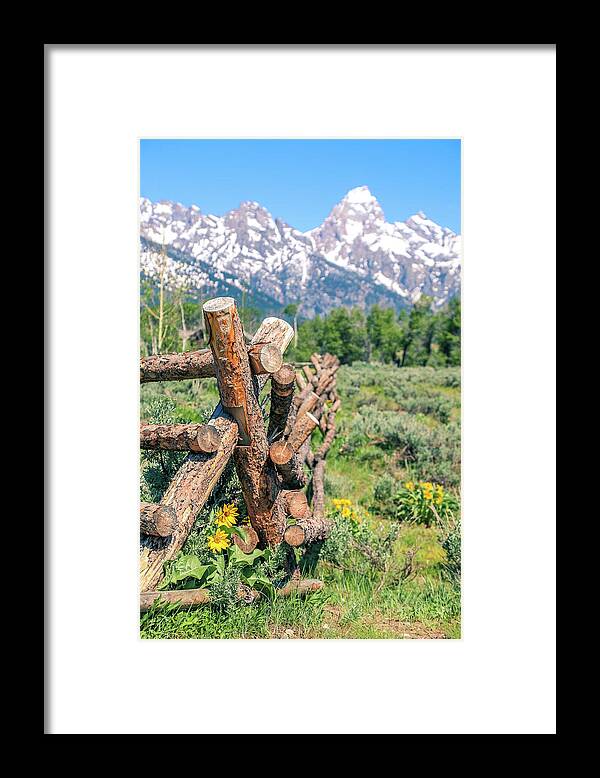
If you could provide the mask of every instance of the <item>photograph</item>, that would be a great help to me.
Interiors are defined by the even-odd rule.
[[[461,639],[461,408],[462,138],[139,138],[139,299],[130,304],[139,307],[140,609],[139,635],[143,639]]]

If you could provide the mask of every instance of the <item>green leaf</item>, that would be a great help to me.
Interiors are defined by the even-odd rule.
[[[270,598],[275,597],[275,590],[271,581],[264,575],[253,571],[249,575],[244,575],[246,568],[242,573],[242,579],[245,584],[255,589]]]
[[[224,556],[220,555],[215,558],[215,562],[216,570],[220,577],[223,577],[225,569],[225,560]]]
[[[249,554],[245,554],[237,545],[232,545],[229,550],[229,564],[253,565],[256,559],[265,557],[265,551],[256,549]]]
[[[214,565],[203,565],[197,556],[192,554],[180,556],[172,565],[168,574],[168,584],[176,583],[187,578],[194,578],[200,583],[208,578],[215,568]]]

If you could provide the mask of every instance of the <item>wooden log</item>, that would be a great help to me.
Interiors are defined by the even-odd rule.
[[[189,589],[183,590],[162,591],[158,590],[144,592],[140,594],[140,612],[145,612],[149,610],[154,602],[158,599],[161,603],[168,604],[177,603],[182,607],[196,607],[210,603],[210,595],[208,589]]]
[[[220,441],[219,433],[215,426],[207,424],[182,424],[154,425],[140,425],[140,448],[147,450],[171,450],[210,453],[217,451]]]
[[[140,596],[140,612],[147,612],[157,599],[162,603],[176,603],[183,607],[194,608],[206,605],[211,602],[209,589],[188,589],[165,591],[158,590],[143,592]],[[276,597],[301,596],[323,589],[323,582],[315,579],[293,579],[276,591]],[[260,593],[241,585],[236,596],[248,604],[261,597]]]
[[[250,366],[241,323],[236,310],[234,298],[229,297],[220,297],[207,301],[203,307],[203,312],[206,330],[209,335],[209,343],[213,356],[222,407],[237,421],[239,432],[238,445],[249,446],[251,442],[250,435],[250,415],[259,413],[252,389]]]
[[[315,391],[319,394],[325,393],[330,385],[332,384],[337,367],[335,366],[322,371],[321,370]]]
[[[168,537],[174,532],[177,522],[176,514],[172,507],[159,504],[145,503],[140,503],[140,532],[143,534],[158,537]]]
[[[256,547],[258,545],[259,539],[258,535],[254,529],[249,525],[243,525],[239,528],[245,533],[245,538],[243,539],[236,533],[231,534],[233,541],[238,547],[242,551],[247,554],[251,553]]]
[[[283,498],[287,514],[295,519],[304,518],[310,511],[306,495],[303,491],[295,490],[288,490],[283,492]]]
[[[142,592],[156,585],[162,576],[164,562],[174,557],[184,544],[198,514],[203,507],[223,472],[232,454],[238,435],[236,425],[232,418],[224,414],[210,421],[216,426],[220,436],[220,447],[214,454],[191,453],[184,461],[172,480],[161,501],[162,506],[171,506],[175,511],[177,519],[177,528],[168,538],[153,538],[145,535],[141,537],[140,562],[140,584]]]
[[[314,376],[313,370],[309,367],[306,365],[302,368],[308,383],[311,383]]]
[[[291,365],[283,365],[271,378],[271,389],[269,419],[269,423],[267,433],[267,437],[270,441],[277,435],[282,434],[285,428],[293,398],[295,379],[295,373]]]
[[[321,362],[317,354],[313,354],[310,356],[310,360],[314,366],[317,373],[318,374],[319,374],[322,368]]]
[[[140,383],[150,382],[213,377],[215,376],[213,357],[209,349],[172,354],[154,355],[140,359]]]
[[[314,460],[310,446],[310,438],[308,438],[302,445],[299,449],[296,455],[301,463],[307,465],[310,469],[314,465]]]
[[[298,520],[297,523],[286,528],[284,535],[284,539],[289,545],[296,547],[303,545],[308,545],[316,541],[325,540],[331,532],[333,526],[331,522],[322,516],[317,516],[311,514]]]
[[[318,394],[311,390],[306,397],[299,406],[297,412],[297,419],[304,414],[311,412],[319,403],[321,399]]]
[[[325,513],[324,506],[325,502],[324,493],[324,482],[325,460],[321,459],[316,462],[313,469],[313,473],[311,485],[312,487],[312,512],[314,517],[323,518]]]
[[[248,355],[251,369],[254,374],[272,374],[277,372],[281,367],[283,363],[283,358],[280,350],[273,343],[257,343],[251,345],[248,349]]]
[[[288,438],[287,442],[293,451],[296,452],[304,442],[311,434],[319,422],[311,412],[306,412],[301,415],[298,414],[296,421]]]
[[[200,378],[214,378],[216,374],[213,355],[209,348],[204,350],[148,356],[140,359],[140,383]],[[282,366],[282,352],[277,346],[275,340],[260,342],[253,340],[248,349],[252,372],[258,375],[264,375],[274,373]],[[273,333],[266,329],[263,334],[272,338]],[[269,317],[266,322],[276,317]]]
[[[335,422],[335,412],[330,412],[327,417],[327,430],[322,443],[315,453],[315,459],[317,460],[325,458],[331,446],[336,433]]]
[[[169,539],[160,539],[145,535],[140,537],[140,587],[142,591],[150,589],[162,579],[164,561],[170,560],[179,552],[186,540],[197,516],[223,472],[232,454],[238,435],[236,422],[223,409],[219,402],[209,423],[217,428],[221,441],[218,451],[210,459],[207,455],[191,453],[182,464],[161,500],[161,504],[170,504],[175,508],[177,519],[177,529]],[[252,341],[275,343],[283,354],[293,337],[293,328],[285,321],[271,316],[263,320]],[[254,377],[257,394],[267,381],[267,374]]]
[[[293,454],[291,458],[285,462],[279,463],[275,463],[276,469],[280,476],[281,480],[281,486],[285,489],[297,490],[305,487],[307,483],[307,477],[301,462],[297,455]]]
[[[204,317],[217,372],[217,383],[223,407],[236,419],[241,437],[234,451],[234,461],[242,489],[251,524],[258,533],[261,543],[271,546],[281,543],[285,526],[285,512],[279,497],[279,486],[276,471],[268,456],[267,438],[260,407],[254,392],[248,356],[244,345],[242,326],[232,297],[221,297],[209,301],[203,305]]]
[[[310,395],[314,394],[311,384],[306,384],[303,390],[298,394],[294,396],[288,415],[288,416],[284,431],[284,437],[288,437],[294,425],[300,408],[304,402]]]
[[[302,390],[306,387],[307,383],[307,381],[302,372],[298,371],[296,373],[296,382],[299,389]]]
[[[338,397],[334,402],[330,409],[330,412],[335,413],[338,411],[341,405],[341,401]]]
[[[293,579],[276,591],[276,597],[298,596],[302,596],[322,589],[324,585],[322,581],[314,579]]]

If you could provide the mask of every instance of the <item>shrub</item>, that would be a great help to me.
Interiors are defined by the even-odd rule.
[[[346,499],[333,500],[333,507],[327,514],[333,524],[332,532],[324,543],[321,552],[321,557],[325,560],[341,566],[362,564],[362,568],[384,569],[389,558],[399,530],[398,525],[390,525],[383,532],[381,527],[376,529],[369,514],[352,506],[351,501]]]
[[[457,424],[452,423],[432,428],[410,414],[403,414],[366,408],[341,425],[341,431],[345,436],[345,440],[340,449],[340,455],[354,455],[358,449],[368,444],[393,452],[407,464],[419,479],[436,481],[448,486],[458,484],[460,476],[460,432]]]
[[[455,497],[444,489],[442,485],[423,481],[416,483],[412,481],[406,481],[394,495],[392,499],[394,507],[394,518],[400,521],[411,521],[429,526],[436,523],[445,522],[450,514],[454,514],[458,509],[458,504]]]

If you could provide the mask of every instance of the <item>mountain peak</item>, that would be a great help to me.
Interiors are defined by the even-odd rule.
[[[273,215],[256,201],[248,199],[222,216],[202,216],[196,207],[185,208],[173,202],[155,202],[141,198],[141,234],[149,249],[143,253],[142,272],[155,279],[159,270],[153,265],[152,245],[159,246],[164,242],[173,252],[170,260],[174,278],[184,281],[188,289],[238,294],[244,288],[268,303],[269,310],[306,298],[305,316],[325,312],[338,305],[358,305],[364,308],[374,303],[404,307],[412,304],[419,294],[431,295],[439,308],[460,288],[460,237],[435,223],[422,212],[417,212],[405,222],[386,223],[381,206],[367,185],[351,188],[334,207],[322,224],[303,234]]]
[[[350,189],[342,200],[346,202],[356,204],[365,204],[377,202],[375,197],[372,194],[368,186],[364,185]]]

